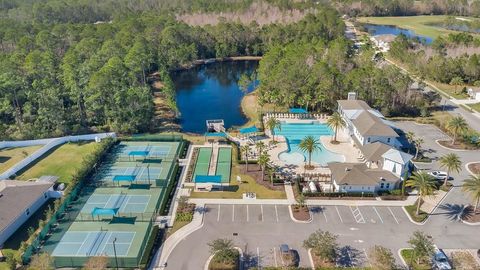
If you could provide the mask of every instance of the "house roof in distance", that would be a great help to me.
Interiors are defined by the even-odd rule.
[[[4,230],[10,223],[17,219],[17,217],[24,213],[25,209],[31,206],[34,202],[54,185],[54,183],[47,181],[34,181],[36,182],[28,181],[4,180],[0,180],[0,231]]]
[[[328,163],[328,167],[330,168],[333,178],[338,185],[367,186],[374,186],[383,181],[388,182],[395,182],[399,180],[399,177],[388,171],[380,169],[370,169],[363,163],[346,163],[335,162],[331,163]]]

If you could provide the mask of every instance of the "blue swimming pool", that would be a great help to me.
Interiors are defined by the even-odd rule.
[[[281,160],[288,164],[302,165],[307,161],[308,163],[308,154],[299,149],[299,145],[302,139],[308,136],[313,136],[320,141],[319,136],[333,136],[333,130],[325,124],[314,121],[307,123],[291,123],[281,122],[281,128],[275,130],[275,134],[284,136],[286,139],[288,147],[288,151],[284,152],[279,155],[280,160]],[[334,161],[344,162],[344,156],[327,150],[320,142],[321,151],[312,152],[312,162],[325,166],[330,162],[336,162]]]

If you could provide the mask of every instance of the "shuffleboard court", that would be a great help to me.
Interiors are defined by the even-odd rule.
[[[115,240],[116,256],[127,256],[131,245],[135,236],[136,232],[108,231],[103,230],[99,231],[67,231],[61,240],[57,245],[52,254],[52,256],[86,257],[97,256],[114,256],[114,252],[113,241]]]
[[[138,195],[116,194],[92,194],[89,198],[83,207],[80,213],[91,213],[96,208],[109,208],[118,209],[118,212],[123,213],[145,213],[151,197],[150,195]]]
[[[216,169],[216,173],[214,173],[218,176],[221,176],[221,182],[223,183],[227,183],[230,181],[231,167],[231,157],[232,149],[230,148],[222,147],[224,148],[219,148],[217,162]]]
[[[193,179],[194,177],[194,180],[197,175],[208,175],[209,169],[210,161],[212,154],[212,148],[203,147],[199,149],[198,155],[195,167],[194,174]]]

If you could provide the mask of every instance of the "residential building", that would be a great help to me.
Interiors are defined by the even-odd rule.
[[[467,91],[468,94],[471,99],[475,100],[480,102],[480,89],[476,88],[475,89],[473,88],[469,88]]]
[[[0,248],[7,239],[11,236],[47,201],[51,198],[57,198],[61,196],[61,192],[55,191],[53,187],[58,178],[47,176],[34,181],[0,180]]]
[[[349,95],[349,100],[338,100],[338,112],[341,114],[345,121],[348,134],[352,139],[352,143],[358,147],[377,142],[381,142],[390,146],[396,147],[400,145],[397,138],[400,137],[392,127],[394,125],[386,120],[384,116],[378,111],[372,108],[364,101],[355,99],[355,95]]]

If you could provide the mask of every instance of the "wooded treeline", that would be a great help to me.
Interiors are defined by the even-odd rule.
[[[267,52],[261,61],[258,73],[261,84],[258,91],[260,102],[268,102],[289,107],[300,106],[312,111],[334,111],[337,107],[336,100],[347,98],[347,93],[352,91],[357,93],[359,99],[363,99],[373,107],[382,111],[386,116],[415,115],[427,115],[436,98],[426,96],[420,91],[411,89],[412,79],[393,66],[377,67],[373,60],[374,50],[367,47],[359,54],[352,54],[350,44],[343,37],[339,37],[331,42],[295,42],[285,47],[276,46]]]
[[[94,131],[114,131],[122,133],[152,131],[153,103],[150,86],[146,82],[146,75],[158,69],[164,81],[169,81],[168,71],[188,64],[195,59],[244,55],[262,55],[270,46],[286,44],[298,40],[310,41],[322,39],[329,40],[344,32],[344,25],[336,11],[327,7],[321,7],[315,15],[309,15],[297,23],[288,25],[269,25],[260,27],[254,23],[247,25],[225,22],[214,26],[192,27],[175,20],[173,15],[160,15],[156,12],[134,13],[110,23],[45,23],[17,20],[6,18],[0,20],[0,139],[36,138]],[[167,98],[173,101],[174,89],[167,89]],[[48,4],[55,1],[42,1]]]
[[[396,16],[419,15],[447,15],[480,16],[480,0],[331,0],[332,4],[343,14],[347,14],[351,16]]]
[[[461,85],[465,83],[470,84],[480,85],[480,49],[471,36],[464,33],[462,34],[452,34],[445,38],[439,38],[433,43],[431,47],[425,46],[407,38],[403,35],[398,36],[394,42],[392,42],[389,54],[395,59],[409,66],[409,68],[421,77],[443,83]]]

